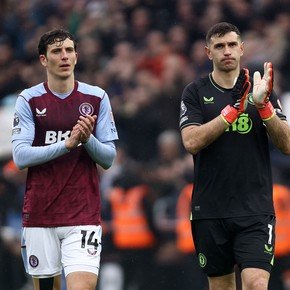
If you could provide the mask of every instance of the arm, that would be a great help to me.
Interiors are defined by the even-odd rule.
[[[219,116],[209,122],[199,126],[195,125],[191,125],[186,127],[182,129],[181,133],[184,146],[187,151],[193,155],[197,153],[202,149],[206,147],[216,140],[216,139],[222,135],[229,126],[223,119],[221,116]]]
[[[65,140],[52,144],[44,146],[32,146],[32,143],[25,140],[16,140],[12,142],[13,150],[13,159],[15,163],[19,169],[25,169],[23,168],[34,166],[45,163],[56,158],[61,156],[67,153],[74,148],[78,146],[79,142],[79,136],[71,134],[71,136]]]
[[[106,94],[101,103],[98,119],[96,126],[95,133],[94,130],[95,124],[97,119],[97,115],[91,116],[80,116],[77,127],[81,132],[81,136],[80,140],[83,144],[85,148],[90,156],[94,161],[105,169],[108,169],[112,164],[116,156],[116,149],[113,140],[117,139],[117,134],[108,97]]]
[[[69,150],[65,146],[65,141],[63,141],[46,146],[32,146],[32,144],[24,140],[16,140],[12,142],[13,154],[13,159],[18,168],[21,169],[45,163],[69,152]]]
[[[273,87],[273,70],[272,63],[268,62],[264,62],[264,74],[262,79],[259,72],[257,70],[254,74],[254,80],[253,99],[260,115],[263,121],[267,128],[267,131],[273,143],[282,153],[286,154],[290,154],[290,128],[286,121],[281,120],[277,115],[275,110],[273,106],[269,100]]]
[[[267,128],[267,131],[273,144],[283,153],[289,155],[290,155],[290,128],[286,121],[281,120],[275,113],[275,116],[269,120],[264,122]]]
[[[90,156],[94,161],[105,169],[106,169],[110,168],[116,156],[116,150],[115,145],[113,141],[103,143],[98,140],[97,139],[97,138],[92,135],[90,135],[89,140],[85,143],[83,144],[87,151]]]
[[[44,146],[32,146],[34,138],[35,132],[35,126],[31,110],[27,102],[23,96],[19,96],[16,103],[12,134],[12,144],[13,158],[16,165],[21,169],[32,166],[39,165],[54,159],[67,153],[79,144],[79,138],[80,132],[77,130],[72,133],[70,137],[63,141],[48,145]]]

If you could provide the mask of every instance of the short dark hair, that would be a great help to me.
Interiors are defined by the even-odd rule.
[[[241,33],[238,28],[234,25],[230,23],[226,22],[221,22],[212,26],[207,33],[206,38],[206,40],[207,46],[210,42],[212,37],[214,36],[221,37],[230,32],[235,32],[241,39]]]
[[[77,42],[75,37],[68,31],[63,29],[57,29],[49,31],[42,35],[39,41],[38,47],[38,51],[39,55],[46,55],[48,45],[54,44],[56,42],[62,42],[67,38],[73,41],[74,43],[74,47],[75,51],[77,47]]]

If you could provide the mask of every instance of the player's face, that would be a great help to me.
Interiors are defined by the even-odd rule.
[[[212,37],[210,43],[208,47],[206,47],[206,52],[210,60],[214,61],[213,62],[214,69],[221,71],[231,71],[237,69],[239,66],[240,59],[243,54],[244,50],[244,46],[239,36],[234,32],[230,32],[221,37]]]
[[[40,59],[41,63],[47,68],[48,75],[55,77],[53,78],[67,79],[73,75],[74,68],[77,61],[77,54],[75,50],[73,41],[67,38],[62,42],[56,42],[53,44],[47,46],[47,52],[46,56],[41,54]]]

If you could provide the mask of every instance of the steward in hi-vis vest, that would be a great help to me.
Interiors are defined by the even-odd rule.
[[[273,191],[274,205],[276,213],[276,236],[275,253],[275,257],[279,257],[290,254],[290,242],[289,244],[290,238],[290,189],[284,185],[274,184],[273,187]]]
[[[187,184],[182,190],[178,198],[176,210],[176,225],[177,243],[177,247],[181,252],[186,254],[191,253],[195,250],[191,232],[190,216],[191,210],[191,197],[193,188],[193,184]]]
[[[143,199],[148,192],[148,187],[144,185],[139,185],[128,189],[117,187],[113,188],[110,194],[109,199],[111,203],[112,216],[113,238],[114,245],[118,248],[124,249],[145,248],[151,248],[155,243],[155,239],[153,234],[149,227],[145,212],[142,205]]]

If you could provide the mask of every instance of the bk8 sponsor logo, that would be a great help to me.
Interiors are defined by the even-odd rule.
[[[64,132],[62,131],[46,131],[45,140],[45,144],[51,144],[62,141],[68,138],[71,132],[70,130]]]

